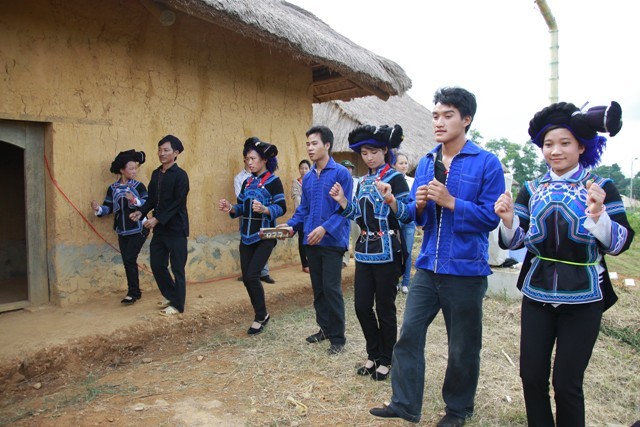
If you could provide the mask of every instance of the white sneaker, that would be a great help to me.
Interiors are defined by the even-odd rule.
[[[177,309],[170,305],[165,308],[159,311],[159,314],[163,316],[169,316],[173,315],[180,314],[180,313]]]
[[[164,299],[163,301],[159,301],[157,304],[158,307],[163,309],[169,306],[170,306],[171,301]]]
[[[406,286],[402,286],[402,291],[404,294],[408,294],[409,290],[410,289]]]

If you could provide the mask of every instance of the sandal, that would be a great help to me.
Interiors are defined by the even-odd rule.
[[[126,305],[131,305],[135,303],[137,299],[131,296],[127,295],[126,297],[121,300],[121,304]]]
[[[270,315],[268,313],[265,318],[261,321],[254,321],[251,326],[247,331],[248,335],[256,335],[262,332],[263,332],[264,328],[268,323],[270,319]]]
[[[157,305],[158,307],[163,309],[170,306],[171,305],[171,301],[164,299],[164,300],[157,303]]]
[[[367,360],[367,362],[361,367],[357,369],[356,374],[362,376],[369,376],[373,375],[376,370],[378,365],[375,361]],[[373,365],[371,367],[367,367],[367,365],[370,361]]]

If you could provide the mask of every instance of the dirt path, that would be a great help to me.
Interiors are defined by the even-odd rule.
[[[254,316],[244,286],[235,277],[211,284],[189,286],[185,313],[174,318],[165,318],[157,314],[156,302],[161,298],[158,292],[148,292],[134,306],[122,307],[117,295],[69,308],[52,307],[1,314],[0,319],[0,425],[27,413],[36,413],[46,406],[44,400],[62,402],[60,406],[68,406],[73,399],[86,399],[94,395],[109,394],[109,401],[123,411],[123,419],[107,410],[103,420],[126,426],[129,409],[135,415],[167,412],[166,388],[194,389],[180,384],[174,373],[195,365],[212,377],[223,377],[232,366],[227,362],[233,359],[233,349],[222,346],[201,357],[192,352],[202,347],[203,337],[215,335],[234,342],[247,340],[246,330]],[[269,309],[276,324],[279,314],[300,307],[310,308],[312,298],[309,276],[294,266],[272,270],[272,274],[278,283],[265,286]],[[172,400],[171,409],[179,418],[192,420],[184,425],[242,425],[241,419],[225,421],[226,414],[221,415],[220,422],[210,419],[200,424],[197,408],[209,411],[219,405],[223,414],[235,398],[217,388],[214,398],[202,398],[213,394],[206,390],[209,380],[195,380],[201,392],[187,392],[181,401]],[[47,418],[46,424],[40,419],[38,425],[96,425],[93,417],[89,420],[74,419],[72,413]],[[130,394],[134,388],[138,403],[151,410],[138,411],[130,405]],[[342,271],[345,283],[353,283],[353,263]],[[156,416],[147,424],[140,424],[144,417],[129,425],[162,425],[164,418]],[[311,318],[306,332],[313,332],[314,322]],[[29,425],[33,420],[23,420],[19,424]],[[21,402],[27,402],[20,410]]]

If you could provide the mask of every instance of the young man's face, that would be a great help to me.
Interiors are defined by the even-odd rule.
[[[433,126],[436,142],[445,144],[460,138],[465,138],[466,132],[466,128],[471,122],[471,116],[462,117],[459,110],[455,106],[438,103],[435,106],[432,113],[433,117]]]
[[[316,162],[330,156],[329,155],[329,151],[330,143],[323,143],[321,139],[321,135],[319,133],[315,133],[308,136],[306,145],[309,158],[312,162]]]
[[[158,147],[158,155],[160,163],[164,165],[173,163],[176,159],[179,152],[172,149],[170,141],[167,141]]]

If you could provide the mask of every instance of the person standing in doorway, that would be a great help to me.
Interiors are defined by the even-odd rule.
[[[153,274],[159,289],[165,300],[159,303],[161,316],[169,316],[184,312],[186,295],[186,279],[185,268],[187,260],[187,240],[189,233],[189,223],[187,207],[187,197],[189,190],[189,179],[187,173],[177,165],[177,158],[184,150],[183,145],[179,139],[172,135],[167,135],[158,142],[158,155],[161,165],[153,171],[149,186],[149,199],[138,211],[131,214],[131,219],[136,221],[153,211],[153,217],[145,222],[144,227],[154,232],[150,246],[150,262]],[[172,278],[168,268],[170,262],[173,274]]]
[[[448,362],[442,391],[446,415],[438,422],[437,427],[460,427],[473,415],[480,365],[480,353],[482,342],[482,302],[488,286],[487,277],[491,272],[488,263],[488,233],[498,225],[499,219],[493,208],[495,202],[504,191],[504,179],[501,164],[495,155],[481,148],[466,137],[476,111],[475,95],[464,89],[455,87],[438,89],[434,95],[433,128],[438,146],[421,159],[417,168],[408,206],[411,218],[424,230],[423,242],[416,264],[416,273],[407,297],[400,335],[393,352],[391,376],[392,396],[390,405],[370,409],[372,415],[387,418],[402,418],[411,422],[419,422],[422,411],[425,371],[425,347],[428,328],[438,312],[442,310],[448,338]]]
[[[110,168],[111,173],[120,175],[119,179],[108,187],[105,199],[101,207],[94,199],[90,204],[96,216],[101,217],[114,212],[114,229],[118,235],[118,241],[127,279],[128,291],[121,303],[125,305],[132,305],[142,297],[139,282],[139,271],[137,261],[141,249],[145,242],[149,232],[143,225],[144,218],[136,221],[130,220],[129,215],[140,208],[147,201],[148,195],[145,185],[136,180],[138,166],[145,162],[146,157],[144,152],[132,150],[120,152],[113,161]]]
[[[346,194],[351,194],[353,183],[351,175],[346,168],[335,162],[331,155],[333,144],[333,134],[327,126],[314,126],[307,131],[307,152],[313,164],[310,172],[303,178],[301,203],[291,219],[278,227],[293,227],[294,230],[303,227],[304,233],[305,249],[307,254],[314,297],[314,306],[316,314],[316,321],[320,328],[318,332],[305,338],[310,343],[317,343],[328,339],[331,343],[328,350],[329,354],[338,354],[342,352],[346,343],[345,330],[345,315],[341,276],[342,266],[342,257],[348,245],[349,235],[349,221],[340,214],[340,205],[330,196],[329,191],[336,182],[340,184]]]

